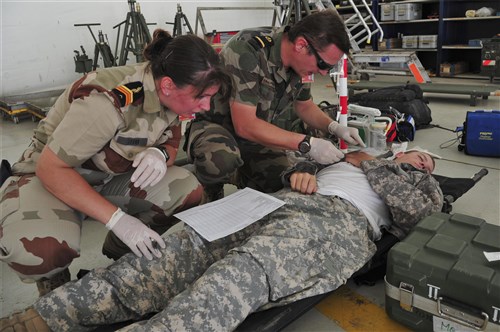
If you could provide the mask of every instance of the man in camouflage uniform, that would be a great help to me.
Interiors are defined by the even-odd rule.
[[[181,137],[180,114],[204,111],[209,108],[211,98],[225,82],[228,90],[230,79],[221,66],[219,57],[205,41],[195,36],[181,36],[173,39],[167,32],[156,30],[154,39],[145,52],[150,50],[147,62],[126,66],[103,69],[88,74],[69,86],[59,98],[35,131],[32,143],[12,169],[13,173],[1,187],[0,217],[0,259],[7,264],[26,282],[37,281],[41,295],[69,280],[68,266],[80,253],[81,219],[87,215],[103,223],[110,230],[103,246],[103,253],[115,260],[131,250],[137,255],[151,259],[162,254],[154,247],[154,242],[164,248],[164,243],[160,235],[179,220],[172,217],[173,213],[200,204],[202,188],[194,175],[182,168],[173,165]],[[182,63],[169,71],[170,64]],[[196,82],[190,83],[193,76]]]
[[[196,177],[204,185],[206,193],[216,199],[224,183],[232,183],[241,188],[246,186],[265,192],[274,192],[282,187],[279,175],[290,165],[286,151],[301,151],[320,163],[327,164],[339,161],[344,155],[329,141],[318,138],[311,138],[301,133],[289,131],[291,124],[287,118],[290,108],[309,127],[343,138],[351,144],[363,144],[356,129],[341,126],[321,111],[311,98],[310,83],[303,83],[302,78],[316,74],[327,75],[332,67],[349,50],[350,44],[343,22],[336,12],[328,10],[307,16],[291,27],[244,29],[229,40],[220,53],[227,69],[233,76],[234,95],[228,104],[215,103],[209,112],[199,114],[194,122],[188,127],[186,150],[189,162],[194,163]]]
[[[123,331],[229,331],[234,329],[251,313],[264,308],[281,305],[336,289],[371,258],[376,249],[374,243],[383,227],[402,239],[421,218],[441,209],[443,198],[437,181],[426,171],[418,170],[410,164],[399,165],[397,161],[380,160],[361,154],[346,157],[352,165],[342,162],[325,168],[318,173],[318,195],[304,195],[286,188],[272,195],[285,201],[285,205],[248,227],[227,237],[208,243],[189,227],[165,237],[167,247],[162,258],[148,261],[129,254],[108,267],[94,270],[78,281],[66,284],[38,300],[28,312],[2,321],[5,327],[17,320],[23,324],[32,323],[42,331],[49,328],[55,331],[87,331],[102,325],[129,320],[138,320],[151,313],[157,313],[152,318],[127,326]],[[316,171],[315,165],[304,163],[294,168],[304,170],[291,175],[291,187],[303,191],[295,184],[298,176],[312,180]],[[431,169],[416,158],[409,161],[421,168]],[[334,186],[339,177],[344,181],[342,185]],[[337,190],[337,194],[323,195],[321,189],[327,193]],[[352,173],[351,177],[338,176],[345,172]]]

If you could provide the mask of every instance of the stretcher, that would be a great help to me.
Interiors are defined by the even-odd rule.
[[[476,84],[472,85],[466,84],[463,85],[446,83],[427,83],[419,85],[423,92],[449,94],[470,95],[470,106],[476,106],[478,97],[486,100],[490,96],[500,96],[500,86],[493,84]],[[359,80],[361,81],[349,82],[348,90],[349,96],[354,95],[354,90],[369,90],[369,91],[385,87],[396,85],[398,83],[392,82]]]

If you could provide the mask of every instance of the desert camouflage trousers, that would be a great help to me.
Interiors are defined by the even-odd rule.
[[[228,130],[217,124],[205,121],[197,121],[190,123],[186,139],[186,151],[188,158],[188,162],[193,163],[195,168],[195,175],[204,186],[218,184],[230,183],[235,185],[239,188],[249,187],[264,192],[276,192],[283,187],[280,176],[283,171],[291,166],[285,150],[268,148],[252,142],[234,137]]]
[[[68,283],[36,301],[34,306],[54,331],[88,331],[102,325],[132,320],[139,321],[125,327],[123,331],[232,331],[251,313],[258,310],[289,303],[304,298],[331,291],[345,283],[348,278],[371,258],[376,249],[371,239],[371,229],[367,220],[359,210],[342,198],[317,195],[307,196],[285,189],[273,195],[288,203],[259,221],[232,235],[212,242],[207,242],[188,227],[180,231],[164,236],[167,247],[162,250],[163,257],[151,261],[128,254],[107,267],[94,270],[78,281]]]
[[[80,256],[80,242],[81,224],[84,217],[48,192],[38,178],[33,174],[18,176],[12,176],[6,180],[0,190],[1,197],[0,206],[0,260],[6,263],[26,282],[36,281],[43,277],[48,278],[69,266],[73,259]],[[180,167],[173,166],[168,168],[166,175],[157,185],[141,190],[132,186],[130,179],[132,172],[112,177],[105,173],[80,169],[77,171],[102,195],[128,213],[135,216],[161,234],[179,220],[171,216],[177,212],[199,204],[202,192],[201,186],[193,174]],[[131,250],[109,231],[102,250],[108,257],[116,259]]]

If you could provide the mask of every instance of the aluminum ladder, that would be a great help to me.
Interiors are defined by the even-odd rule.
[[[370,73],[375,74],[398,75],[406,75],[409,73],[405,70],[389,70],[381,68],[380,64],[385,63],[405,63],[408,69],[418,83],[430,83],[431,81],[428,74],[414,51],[386,51],[382,52],[374,51],[368,51],[360,47],[365,41],[368,45],[374,36],[378,33],[378,42],[382,41],[384,36],[384,32],[366,0],[361,0],[360,4],[356,5],[353,0],[348,0],[354,12],[353,15],[344,21],[350,40],[352,52],[349,58],[352,68],[352,75],[360,74],[362,78],[367,77]],[[331,8],[336,9],[330,0],[326,1],[318,0],[314,3],[318,9]],[[374,63],[379,64],[379,66],[370,66]]]

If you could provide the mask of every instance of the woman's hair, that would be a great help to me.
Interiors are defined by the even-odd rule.
[[[220,58],[210,45],[201,38],[191,34],[178,36],[174,38],[166,31],[161,29],[154,30],[152,41],[148,44],[144,50],[144,56],[146,60],[150,61],[149,65],[155,79],[166,76],[170,77],[177,86],[181,88],[187,85],[192,85],[197,91],[199,97],[208,88],[216,85],[220,85],[219,94],[222,100],[228,100],[231,93],[232,80],[225,70]]]
[[[343,20],[337,12],[331,9],[327,9],[310,15],[309,14],[289,28],[288,33],[288,37],[291,42],[294,42],[297,37],[302,36],[312,41],[314,47],[320,50],[322,50],[329,45],[332,44],[336,45],[343,53],[348,54],[350,47],[350,41]]]

